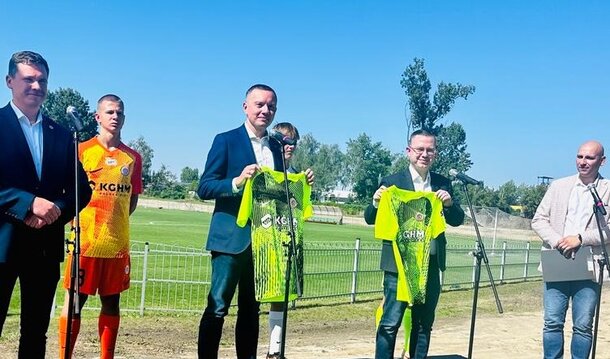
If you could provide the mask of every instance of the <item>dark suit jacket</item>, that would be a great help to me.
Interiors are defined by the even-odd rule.
[[[408,169],[403,172],[394,174],[382,179],[380,185],[388,186],[395,185],[399,188],[413,191],[414,187],[411,175]],[[454,197],[452,206],[443,210],[446,223],[452,226],[458,226],[462,224],[464,220],[464,212]],[[380,266],[382,270],[393,272],[397,272],[396,266],[392,251],[392,246],[390,241],[384,240],[382,249],[381,262]],[[453,198],[453,189],[450,180],[443,176],[436,173],[430,172],[430,177],[432,191],[445,190],[449,192]],[[439,270],[444,271],[446,267],[446,239],[444,233],[436,238],[437,246],[437,255]],[[365,210],[364,216],[365,220],[368,224],[374,224],[377,213],[377,209],[371,203]]]
[[[15,113],[9,104],[0,110],[0,263],[9,262],[18,249],[24,249],[34,258],[45,256],[58,261],[63,261],[65,249],[64,242],[65,235],[64,227],[75,215],[75,158],[73,137],[70,132],[49,118],[43,116],[43,157],[41,179],[38,179],[31,153]],[[22,222],[30,212],[30,208],[35,197],[42,197],[55,203],[61,211],[61,217],[52,224],[39,229],[32,229]],[[79,204],[81,209],[88,204],[91,194],[91,189],[81,163],[77,162],[80,191]]]
[[[232,179],[239,176],[245,166],[257,163],[250,139],[244,125],[235,129],[216,135],[208,155],[203,173],[198,186],[198,195],[202,200],[215,199],[215,206],[210,225],[206,248],[208,250],[234,254],[241,253],[251,244],[251,232],[250,221],[244,228],[237,226],[236,219],[243,193],[233,193],[232,186]],[[271,146],[276,170],[282,170],[282,163],[281,154],[275,146]]]

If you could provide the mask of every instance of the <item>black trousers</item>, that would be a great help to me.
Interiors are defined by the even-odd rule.
[[[0,263],[0,336],[5,321],[16,280],[19,279],[21,304],[20,309],[20,335],[18,359],[45,359],[47,334],[53,302],[60,275],[60,262],[42,256],[38,257],[30,254],[20,254],[10,259],[9,263]]]

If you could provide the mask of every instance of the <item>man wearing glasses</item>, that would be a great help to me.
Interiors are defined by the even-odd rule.
[[[384,298],[383,313],[378,328],[376,338],[376,359],[393,358],[397,333],[407,306],[412,306],[412,327],[409,351],[402,358],[426,358],[429,346],[431,330],[435,315],[435,311],[441,289],[440,280],[440,271],[445,271],[446,259],[445,261],[446,239],[443,232],[430,242],[430,249],[425,298],[425,302],[421,304],[415,304],[397,300],[397,291],[398,273],[391,240],[383,240],[380,268],[384,271]],[[451,181],[445,177],[429,171],[436,157],[436,137],[425,129],[415,131],[411,134],[406,152],[410,163],[409,168],[405,171],[391,175],[382,179],[379,188],[373,195],[373,202],[365,209],[364,218],[369,225],[375,223],[381,197],[388,187],[393,185],[403,190],[423,192],[434,192],[436,197],[442,202],[442,213],[447,224],[454,226],[462,225],[464,218],[464,213],[458,203],[452,199],[452,188]]]

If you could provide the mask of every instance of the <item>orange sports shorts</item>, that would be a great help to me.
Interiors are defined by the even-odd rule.
[[[130,285],[130,258],[128,254],[123,258],[103,258],[87,257],[81,256],[79,262],[79,293],[90,295],[96,295],[98,292],[100,296],[104,296],[118,294],[128,289]],[[71,269],[73,256],[68,254],[66,262],[64,280],[64,288],[69,289],[71,280]]]

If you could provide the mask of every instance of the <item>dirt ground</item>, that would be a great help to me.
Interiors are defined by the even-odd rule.
[[[286,357],[292,359],[334,358],[361,359],[374,357],[375,335],[373,318],[359,313],[373,312],[377,301],[368,303],[348,304],[311,309],[300,309],[289,314],[286,350]],[[475,323],[475,334],[473,338],[473,358],[541,358],[541,337],[542,315],[540,308],[540,298],[532,295],[531,310],[511,310],[499,315],[492,310],[478,311]],[[126,315],[122,320],[115,358],[151,359],[170,358],[196,358],[196,341],[199,315],[190,315],[177,318],[166,316],[140,318]],[[470,336],[471,312],[466,308],[467,315],[447,316],[440,314],[435,324],[429,358],[444,359],[467,358]],[[90,313],[89,318],[84,319],[74,358],[98,358],[97,326],[95,316]],[[607,287],[602,294],[602,303],[596,353],[598,358],[610,358],[610,291]],[[4,335],[0,340],[0,358],[16,359],[18,316],[13,314],[7,320],[4,330]],[[229,318],[226,323],[220,353],[220,358],[234,358],[233,337],[234,319]],[[48,335],[47,358],[57,358],[57,320],[53,319]],[[259,358],[264,358],[267,341],[267,317],[264,313],[261,317],[261,328],[259,344]],[[354,317],[334,319],[334,311],[355,312]],[[396,355],[399,356],[403,335],[399,332]],[[320,318],[320,313],[328,313],[328,320],[314,320],[310,318]],[[570,323],[566,327],[566,344],[570,339]],[[566,347],[566,357],[569,357],[569,343]]]

